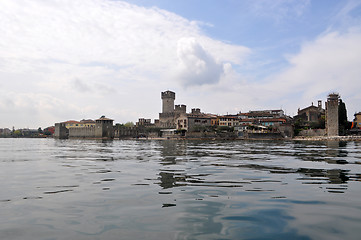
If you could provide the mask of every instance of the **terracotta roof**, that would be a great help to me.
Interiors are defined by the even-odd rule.
[[[286,122],[286,119],[280,118],[273,118],[271,119],[259,119],[259,121],[264,122]]]
[[[103,116],[100,118],[96,120],[102,120],[115,121],[113,119],[107,118],[104,116]]]
[[[80,122],[78,121],[73,120],[69,120],[61,123],[70,124],[80,124]]]
[[[95,121],[91,119],[84,119],[79,122],[83,123],[95,123]]]

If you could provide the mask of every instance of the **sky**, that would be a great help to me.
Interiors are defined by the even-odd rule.
[[[175,104],[186,104],[188,113],[192,108],[200,108],[202,112],[218,114],[231,114],[266,109],[283,109],[287,115],[294,116],[298,110],[316,104],[318,100],[326,101],[328,93],[338,92],[347,108],[349,121],[353,120],[353,113],[361,111],[361,0],[184,0],[31,0],[0,0],[0,128],[44,128],[66,120],[96,119],[103,115],[113,119],[118,123],[135,122],[140,118],[156,119],[161,111],[161,91],[171,90],[176,93]]]

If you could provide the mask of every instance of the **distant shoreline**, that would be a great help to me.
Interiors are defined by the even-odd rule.
[[[299,141],[361,141],[361,136],[318,136],[306,137],[299,136],[292,138],[292,140]]]
[[[112,139],[98,138],[68,138],[70,139],[77,140],[81,139],[88,140],[204,140],[235,141],[361,141],[361,136],[329,136],[299,136],[291,138],[278,138],[274,139],[268,138],[219,138],[203,137],[205,138],[199,137],[189,137],[191,138],[183,137],[169,137],[171,138],[163,137],[136,138],[131,137],[127,138],[116,138]],[[26,138],[31,139],[29,138],[37,139],[54,138],[52,137],[18,137],[4,136],[0,136],[0,138]]]

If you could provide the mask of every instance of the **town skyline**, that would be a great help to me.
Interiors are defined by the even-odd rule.
[[[105,0],[48,2],[40,1],[15,1],[5,0],[0,3],[0,30],[4,33],[0,41],[0,128],[45,128],[56,122],[68,120],[95,119],[102,115],[108,116],[121,123],[135,122],[141,117],[156,119],[161,111],[161,105],[159,93],[168,89],[177,93],[176,103],[187,105],[188,109],[199,108],[204,112],[222,115],[266,109],[283,109],[288,116],[296,116],[298,108],[304,108],[320,100],[324,103],[329,92],[337,92],[346,104],[349,122],[353,120],[353,113],[360,112],[361,46],[361,0],[341,1],[226,1],[191,1],[139,0],[117,1]]]

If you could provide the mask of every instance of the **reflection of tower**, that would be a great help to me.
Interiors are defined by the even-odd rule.
[[[328,95],[328,96],[326,104],[326,130],[327,136],[338,136],[339,134],[338,111],[339,99],[339,95],[336,93],[332,93]]]
[[[166,91],[161,93],[162,103],[162,113],[172,113],[174,111],[174,107],[175,93],[171,91]]]

